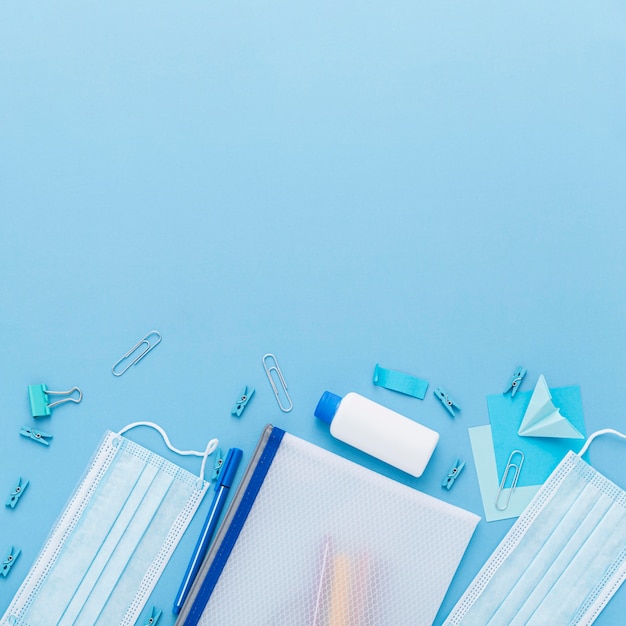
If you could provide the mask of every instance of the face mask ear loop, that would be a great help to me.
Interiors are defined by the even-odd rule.
[[[626,435],[616,430],[612,429],[603,429],[597,431],[590,435],[581,450],[576,454],[581,457],[586,452],[589,447],[591,443],[596,437],[606,434],[612,434],[617,436],[626,440]]]
[[[164,429],[152,422],[136,422],[128,425],[121,429],[117,434],[122,435],[133,428],[140,426],[145,426],[150,427],[158,431],[162,436],[167,447],[175,453],[185,456],[195,456],[203,458],[199,475],[201,480],[204,480],[205,469],[208,456],[215,451],[219,443],[218,439],[210,439],[204,452],[192,451],[183,451],[176,448],[172,445]]]

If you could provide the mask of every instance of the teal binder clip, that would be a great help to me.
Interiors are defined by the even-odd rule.
[[[425,380],[416,377],[402,372],[383,368],[376,364],[374,369],[373,382],[375,385],[423,400],[425,396],[429,383]]]
[[[7,577],[20,554],[21,554],[21,549],[15,549],[12,545],[9,552],[2,564],[2,568],[0,571],[3,577]]]
[[[156,607],[152,607],[150,616],[148,617],[147,621],[144,622],[144,626],[154,626],[158,622],[162,615],[162,611],[158,610]]]
[[[443,488],[444,487],[449,491],[453,485],[460,474],[466,463],[459,460],[461,459],[456,459],[455,463],[452,466],[448,472],[447,476],[444,479],[441,484]]]
[[[17,484],[11,493],[8,500],[6,502],[6,506],[14,509],[18,503],[21,497],[29,484],[28,480],[23,481],[19,476]]]
[[[460,411],[460,408],[456,402],[452,398],[443,388],[439,387],[434,391],[434,395],[441,401],[443,405],[453,418],[455,416],[455,408]]]
[[[255,391],[256,390],[252,387],[245,386],[237,401],[231,410],[231,414],[239,417],[243,412]]]
[[[79,403],[82,399],[82,392],[78,387],[74,387],[68,391],[50,391],[45,383],[38,385],[28,385],[28,391],[31,413],[34,418],[45,417],[50,416],[52,408],[66,402],[70,402]],[[69,396],[55,402],[49,403],[48,398],[49,395],[65,396]],[[78,398],[70,397],[74,392],[78,392]]]
[[[522,381],[526,374],[527,370],[522,366],[518,366],[512,376],[504,393],[505,394],[511,391],[511,397],[514,397],[520,386]]]
[[[51,434],[43,432],[27,426],[23,426],[20,431],[20,435],[47,446],[51,443],[47,440],[54,438]]]

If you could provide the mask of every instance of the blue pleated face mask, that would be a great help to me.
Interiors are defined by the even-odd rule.
[[[625,435],[609,429],[592,434],[579,454],[569,452],[545,483],[484,566],[447,619],[444,625],[506,626],[591,625],[626,577],[626,493],[581,458],[594,438],[602,434],[614,434],[626,439]]]
[[[118,433],[108,431],[78,487],[0,623],[15,626],[60,626],[133,625],[139,617],[147,599],[206,492],[208,484],[203,478],[207,456],[215,450],[218,442],[211,439],[204,452],[182,451],[172,447],[164,431],[152,423],[141,422],[127,426]],[[159,429],[169,448],[178,454],[203,457],[200,475],[194,475],[121,435],[139,424]]]

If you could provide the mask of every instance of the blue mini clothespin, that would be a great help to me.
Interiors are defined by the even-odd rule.
[[[224,462],[224,457],[221,448],[218,448],[215,453],[216,455],[214,466],[210,479],[211,483],[212,482],[218,479],[220,475]]]
[[[7,577],[10,571],[17,559],[21,553],[21,549],[15,549],[12,545],[9,553],[2,563],[2,568],[0,571],[3,577]]]
[[[162,611],[158,610],[157,608],[153,606],[151,612],[150,616],[148,618],[146,622],[145,620],[144,626],[154,626],[159,620],[162,615]]]
[[[53,435],[35,429],[27,426],[23,426],[20,431],[20,435],[24,436],[44,445],[48,446],[50,442],[46,440],[53,438]]]
[[[256,390],[252,387],[245,386],[237,401],[234,405],[231,411],[231,415],[241,416],[248,403],[255,391]]]
[[[447,489],[450,490],[454,483],[457,478],[461,472],[465,465],[465,461],[461,462],[460,459],[456,459],[455,463],[453,465],[449,470],[447,475],[442,482],[441,485]]]
[[[512,376],[504,393],[505,394],[511,391],[511,397],[514,397],[520,386],[522,381],[526,374],[527,370],[522,366],[518,366]]]
[[[82,392],[77,386],[68,391],[50,391],[45,383],[39,385],[28,385],[28,391],[31,413],[34,418],[42,417],[46,417],[51,414],[50,409],[63,403],[70,402],[79,403],[82,399]],[[69,396],[55,402],[49,403],[48,398],[49,395]],[[76,390],[79,394],[77,398],[70,397]]]
[[[29,483],[28,479],[23,482],[20,476],[17,484],[11,493],[9,498],[6,502],[7,507],[15,508]]]
[[[443,388],[439,387],[434,391],[434,395],[441,401],[443,405],[453,418],[455,417],[455,413],[454,409],[461,410],[459,406]]]

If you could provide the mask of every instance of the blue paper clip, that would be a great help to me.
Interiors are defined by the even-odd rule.
[[[151,613],[147,620],[147,621],[144,622],[144,626],[154,626],[159,620],[162,615],[162,611],[158,610],[156,607],[152,607]]]
[[[376,363],[373,378],[373,384],[378,386],[420,399],[424,399],[429,383],[425,380],[416,377],[399,371],[382,368]]]
[[[11,508],[15,508],[28,485],[30,481],[26,480],[23,482],[20,476],[17,484],[11,493],[9,498],[6,502],[6,506]]]
[[[231,410],[231,414],[240,417],[254,393],[255,389],[252,387],[245,386],[237,401]]]
[[[215,452],[216,456],[213,470],[211,474],[210,481],[212,482],[218,479],[220,475],[224,462],[224,457],[221,448],[219,448]]]
[[[459,406],[443,388],[439,387],[434,391],[434,395],[441,401],[443,405],[453,418],[455,417],[455,413],[454,409],[461,410]]]
[[[511,391],[511,397],[514,397],[520,386],[522,381],[526,374],[527,370],[522,366],[518,366],[509,381],[507,388],[504,392],[505,394]]]
[[[23,426],[20,431],[20,435],[24,436],[44,445],[48,446],[50,442],[46,440],[54,438],[51,434],[43,432],[27,426]]]
[[[448,472],[447,476],[444,479],[441,484],[443,488],[444,487],[449,491],[457,478],[460,474],[465,465],[465,461],[461,462],[459,458],[455,462]]]
[[[50,391],[44,383],[39,385],[28,385],[28,391],[31,413],[34,418],[51,416],[50,409],[65,402],[70,402],[79,403],[82,399],[82,392],[78,387],[74,387],[68,391]],[[64,395],[68,397],[52,403],[48,402],[48,395]],[[69,397],[76,391],[79,393],[78,398]]]
[[[3,562],[2,567],[1,573],[3,577],[7,577],[10,571],[17,559],[21,553],[21,549],[15,549],[12,545],[9,553]]]

